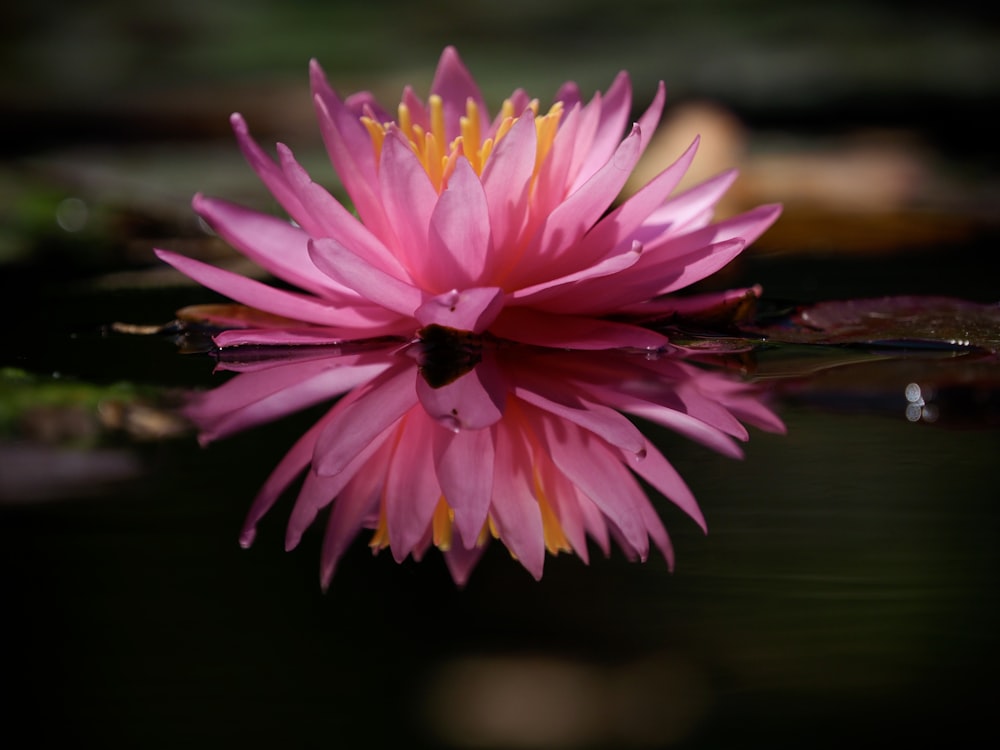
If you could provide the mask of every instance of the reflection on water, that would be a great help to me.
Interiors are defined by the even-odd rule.
[[[389,548],[398,563],[410,555],[419,560],[432,545],[440,549],[456,582],[464,585],[490,537],[499,539],[535,578],[541,578],[545,553],[570,552],[588,560],[588,538],[608,556],[612,538],[629,558],[646,560],[651,542],[673,566],[672,544],[639,479],[667,497],[704,528],[704,519],[691,492],[666,458],[622,413],[648,420],[733,458],[743,455],[736,443],[749,437],[740,420],[770,431],[783,432],[783,424],[761,401],[755,389],[727,375],[685,362],[679,353],[616,350],[562,351],[514,344],[431,326],[415,342],[286,348],[263,358],[223,349],[219,368],[241,373],[215,390],[194,396],[185,413],[199,426],[203,443],[230,435],[340,396],[340,400],[298,440],[267,481],[252,505],[241,540],[245,547],[253,543],[257,523],[301,473],[306,473],[286,530],[286,547],[295,547],[321,510],[332,504],[322,554],[321,580],[326,588],[338,562],[361,528],[373,529],[372,550]]]

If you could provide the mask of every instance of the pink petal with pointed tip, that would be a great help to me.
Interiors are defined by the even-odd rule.
[[[205,432],[205,438],[215,440],[250,428],[302,410],[308,407],[331,399],[366,382],[386,369],[386,363],[372,363],[365,366],[342,367],[334,369],[328,368],[323,372],[290,386],[277,390],[228,413]],[[268,376],[274,376],[274,370],[261,373]],[[247,377],[255,373],[244,373]]]
[[[333,417],[332,413],[328,413],[302,435],[275,468],[257,494],[247,514],[241,531],[240,544],[244,547],[249,547],[255,536],[257,523],[273,506],[285,490],[292,482],[310,463],[317,437]]]
[[[573,254],[565,251],[571,248],[598,219],[617,197],[634,167],[638,158],[640,141],[638,129],[634,128],[631,134],[624,140],[611,158],[606,162],[583,184],[552,211],[530,245],[528,252],[545,259],[556,259],[557,267],[551,273],[561,275],[575,271]]]
[[[449,143],[460,134],[459,118],[466,116],[466,101],[471,98],[478,107],[481,132],[489,126],[486,106],[479,88],[471,74],[460,58],[456,49],[452,46],[448,46],[443,51],[437,67],[430,91],[442,98],[447,137]]]
[[[567,81],[560,86],[553,100],[563,102],[566,111],[575,105],[581,103],[581,93],[578,84],[573,81]]]
[[[667,201],[664,205],[649,216],[647,223],[654,225],[661,224],[670,224],[671,234],[675,234],[696,217],[715,206],[736,179],[738,172],[734,169],[730,169],[704,181]]]
[[[311,232],[315,227],[312,216],[303,206],[297,194],[288,183],[280,168],[261,148],[250,134],[248,125],[238,112],[230,116],[230,122],[236,136],[237,142],[246,160],[274,197],[282,206],[307,232]]]
[[[402,421],[402,433],[396,443],[386,479],[385,489],[387,524],[392,554],[397,563],[404,560],[430,528],[432,517],[442,494],[435,470],[432,452],[433,432],[442,428],[427,418],[419,408],[412,410]]]
[[[612,157],[626,129],[631,107],[631,83],[627,72],[621,71],[617,75],[609,89],[603,94],[599,102],[601,115],[597,130],[590,146],[590,153],[577,174],[571,191],[582,185],[588,180]]]
[[[357,301],[358,297],[353,291],[333,282],[318,272],[309,258],[307,250],[308,234],[284,220],[255,211],[221,199],[212,198],[197,194],[192,201],[193,208],[223,239],[261,267],[276,276],[316,295],[339,301]]]
[[[603,403],[619,408],[628,413],[664,426],[690,439],[731,458],[741,459],[744,453],[727,435],[716,428],[686,413],[647,402],[643,402],[611,393],[610,388],[602,392],[605,397]]]
[[[378,505],[378,496],[358,490],[352,487],[350,491],[341,493],[334,503],[328,520],[321,552],[321,585],[324,591],[329,587],[338,562],[361,529],[365,519]],[[359,472],[353,479],[371,479],[365,476],[366,472]]]
[[[536,580],[540,579],[543,571],[545,554],[544,539],[541,515],[537,502],[531,492],[533,481],[531,474],[532,459],[519,428],[511,425],[505,420],[494,426],[495,456],[493,498],[490,514],[503,543]]]
[[[313,181],[305,170],[295,159],[290,149],[279,143],[278,148],[281,165],[288,183],[295,191],[303,207],[314,219],[316,228],[308,233],[313,237],[329,237],[350,248],[373,265],[389,273],[401,276],[404,272],[399,262],[386,246],[363,224],[322,187]]]
[[[462,544],[452,546],[474,547],[486,522],[493,491],[495,450],[492,429],[477,430],[464,430],[454,433],[441,430],[434,432],[434,449],[436,470],[439,483],[445,498],[454,513],[454,525]]]
[[[383,241],[392,236],[380,200],[374,150],[369,133],[328,87],[323,79],[319,89],[314,75],[314,101],[324,143],[335,170],[364,224]]]
[[[340,496],[359,491],[359,487],[369,481],[384,481],[384,473],[378,471],[372,466],[373,456],[381,450],[387,441],[394,434],[395,424],[367,444],[357,456],[338,474],[331,476],[322,476],[312,471],[308,473],[290,514],[285,535],[285,551],[293,549],[299,544],[304,533],[315,520],[320,511]],[[378,504],[373,499],[372,504]]]
[[[573,312],[578,306],[579,296],[576,289],[582,282],[616,275],[636,264],[642,255],[642,245],[636,241],[629,250],[606,258],[572,273],[517,290],[510,296],[517,305],[529,306],[534,309],[555,310],[562,312]]]
[[[153,249],[160,259],[199,283],[237,302],[251,306],[269,313],[305,322],[331,326],[352,325],[357,321],[357,314],[349,308],[336,308],[317,298],[277,289],[240,275],[161,249]]]
[[[644,152],[650,143],[653,135],[659,122],[665,102],[666,94],[664,82],[660,81],[652,101],[638,121],[639,130],[643,135],[640,155]]]
[[[477,285],[485,277],[492,245],[490,213],[483,185],[466,157],[459,157],[445,190],[440,194],[430,219],[429,232],[429,252],[422,263],[421,274],[434,290],[443,291],[451,288]]]
[[[643,460],[636,460],[627,456],[624,457],[627,466],[640,476],[693,519],[707,534],[707,526],[701,510],[693,494],[679,473],[655,447],[651,446]]]
[[[445,563],[457,587],[463,588],[467,583],[472,571],[484,553],[486,545],[481,546],[473,546],[467,549],[461,545],[454,545],[448,550],[444,552]]]
[[[598,222],[584,237],[573,252],[584,258],[591,257],[598,258],[625,241],[667,198],[684,176],[692,163],[700,140],[696,138],[686,151],[673,163],[622,204]]]

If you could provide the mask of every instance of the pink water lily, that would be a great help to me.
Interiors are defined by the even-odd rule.
[[[249,163],[293,221],[200,195],[194,198],[194,209],[225,241],[296,290],[281,289],[165,250],[156,251],[161,258],[205,286],[265,314],[219,336],[219,345],[313,343],[396,335],[408,337],[424,326],[437,325],[534,344],[574,348],[637,347],[654,349],[665,345],[665,336],[633,324],[674,310],[669,294],[707,277],[730,261],[773,222],[781,209],[767,205],[713,224],[713,207],[736,176],[729,171],[676,196],[672,194],[694,157],[697,142],[633,196],[615,207],[615,200],[649,142],[666,100],[662,82],[647,110],[630,125],[631,87],[627,74],[619,73],[608,90],[584,101],[575,83],[565,83],[547,109],[519,88],[493,114],[454,48],[444,49],[426,101],[406,87],[394,114],[382,108],[368,92],[342,99],[329,85],[317,62],[311,65],[312,94],[327,151],[353,206],[353,213],[310,178],[286,146],[278,144],[276,161],[255,142],[240,115],[231,117],[239,144]]]
[[[490,538],[497,538],[536,579],[542,575],[546,553],[571,552],[588,562],[588,540],[608,556],[613,538],[628,557],[645,560],[653,546],[673,565],[673,552],[668,534],[637,478],[661,492],[704,528],[705,522],[693,495],[670,463],[625,414],[655,422],[729,456],[738,457],[747,432],[740,420],[777,432],[784,427],[748,385],[665,354],[654,357],[619,350],[571,352],[495,343],[472,336],[458,342],[475,350],[467,365],[440,382],[428,382],[434,356],[425,340],[405,347],[365,344],[343,349],[297,347],[279,358],[220,365],[241,373],[221,386],[193,397],[185,412],[199,427],[206,443],[338,396],[340,400],[296,443],[267,480],[249,512],[240,542],[246,547],[254,540],[256,525],[300,475],[305,474],[287,525],[286,548],[294,548],[322,510],[331,506],[322,550],[321,579],[325,588],[347,548],[363,527],[374,531],[369,544],[375,551],[388,547],[396,560],[421,557],[433,545],[441,550],[455,582],[464,585]]]

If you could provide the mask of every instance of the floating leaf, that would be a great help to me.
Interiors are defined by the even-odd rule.
[[[773,322],[748,328],[746,332],[763,335],[772,342],[836,345],[861,345],[898,348],[941,348],[958,351],[982,350],[995,353],[1000,350],[1000,305],[976,303],[953,298],[924,296],[898,296],[880,298],[823,302],[797,309]]]

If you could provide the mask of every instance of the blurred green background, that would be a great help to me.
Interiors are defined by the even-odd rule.
[[[659,505],[678,549],[678,569],[671,577],[661,561],[551,559],[537,584],[494,544],[465,591],[456,592],[438,559],[399,566],[357,544],[325,597],[317,589],[318,533],[287,556],[282,550],[285,504],[267,519],[251,552],[235,544],[244,511],[271,467],[316,414],[312,412],[202,450],[166,408],[180,389],[218,384],[207,356],[178,354],[174,339],[116,334],[111,323],[162,325],[182,306],[215,299],[155,263],[154,245],[230,263],[231,255],[202,231],[188,205],[199,189],[271,210],[275,206],[243,161],[229,131],[228,114],[241,110],[262,143],[283,140],[335,191],[308,100],[307,61],[316,56],[341,93],[370,88],[391,104],[406,82],[425,93],[442,46],[455,43],[492,104],[520,85],[544,101],[568,78],[589,94],[629,69],[639,111],[664,79],[669,99],[660,159],[671,159],[697,131],[705,134],[697,169],[742,168],[726,211],[775,200],[787,205],[781,222],[709,286],[764,283],[766,299],[802,301],[881,294],[945,294],[983,302],[997,302],[998,152],[994,113],[1000,100],[1000,37],[995,10],[972,2],[525,2],[166,2],[67,2],[18,3],[2,12],[0,43],[0,310],[7,321],[0,368],[0,581],[5,635],[1,743],[5,748],[56,740],[114,747],[320,746],[349,747],[838,747],[880,736],[961,744],[988,723],[997,698],[996,366],[911,358],[899,368],[850,368],[855,352],[764,351],[746,367],[763,380],[793,383],[777,399],[789,436],[752,435],[745,462],[732,462],[664,433],[655,439],[690,483],[710,520],[707,538],[664,502]],[[925,377],[963,398],[944,402],[939,424],[907,423],[903,387]]]

